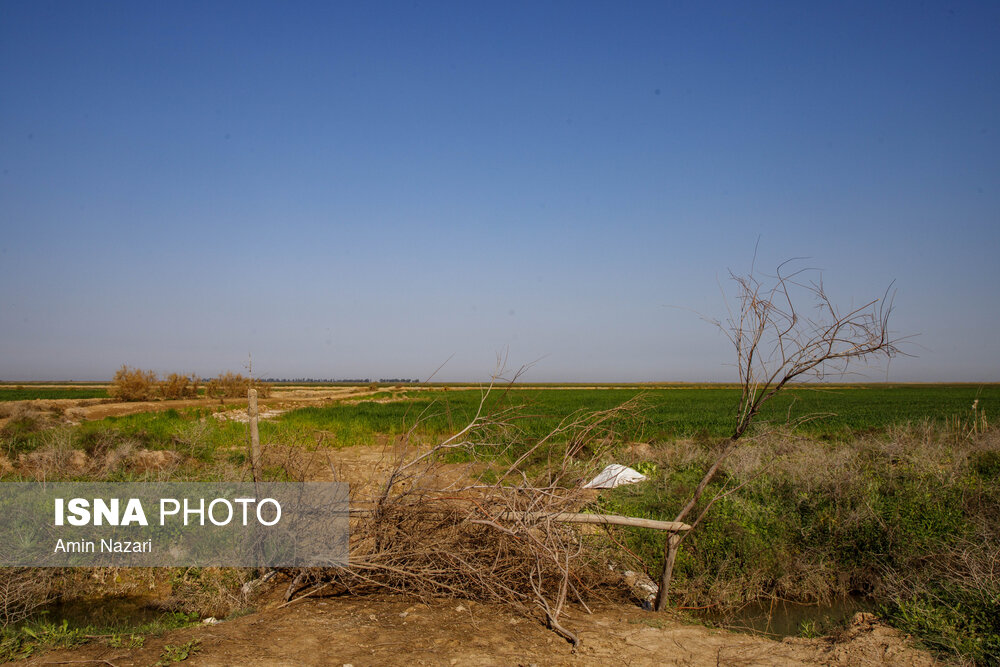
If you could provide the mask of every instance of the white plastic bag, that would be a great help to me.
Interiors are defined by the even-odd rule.
[[[614,488],[621,485],[638,483],[647,479],[644,475],[629,467],[618,464],[609,465],[591,481],[585,484],[583,488],[600,489]]]

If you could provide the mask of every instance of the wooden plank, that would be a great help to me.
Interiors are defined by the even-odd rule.
[[[671,522],[616,515],[611,515],[565,512],[553,514],[541,512],[513,512],[509,511],[500,513],[496,518],[501,521],[510,521],[515,520],[538,521],[546,519],[558,522],[571,523],[608,524],[647,528],[671,532],[677,532],[690,530],[691,526],[681,522]],[[357,517],[370,515],[373,510],[356,508],[350,508],[350,515]]]
[[[566,512],[555,514],[550,514],[538,512],[504,512],[500,518],[504,520],[515,520],[519,518],[530,521],[547,519],[559,522],[574,523],[607,524],[649,528],[659,530],[674,532],[690,530],[691,526],[681,522],[671,522],[616,515],[610,515]]]

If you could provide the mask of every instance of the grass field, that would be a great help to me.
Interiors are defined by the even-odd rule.
[[[495,389],[486,404],[487,412],[508,407],[518,407],[515,424],[529,434],[539,436],[553,429],[562,419],[578,410],[606,410],[638,397],[642,404],[636,420],[630,422],[621,437],[628,440],[665,440],[698,436],[725,437],[732,431],[739,390],[731,387],[703,385],[657,388],[539,389],[535,388]],[[801,421],[800,431],[817,437],[840,439],[901,424],[927,421],[942,424],[947,420],[971,417],[973,402],[978,399],[980,409],[1000,405],[1000,385],[850,385],[842,386],[792,388],[766,406],[760,421],[783,426],[790,420]],[[347,445],[369,442],[374,433],[401,433],[419,421],[419,430],[431,434],[447,433],[467,423],[475,414],[482,396],[478,390],[436,390],[404,393],[409,400],[385,403],[365,401],[291,411],[282,417],[282,422],[332,432],[332,441]]]
[[[21,386],[0,386],[0,402],[7,401],[15,401],[41,399],[74,399],[105,398],[109,397],[107,390],[102,388],[83,387],[77,388],[71,386],[57,387],[33,387],[29,385]]]
[[[983,429],[983,416],[994,420],[1000,400],[1000,385],[874,385],[793,387],[767,407],[762,427],[723,468],[709,492],[740,488],[718,502],[709,518],[684,545],[674,574],[677,603],[723,610],[764,598],[819,603],[847,595],[863,595],[887,620],[939,652],[987,664],[1000,659],[1000,444],[996,429]],[[520,387],[494,390],[485,406],[486,414],[501,414],[507,429],[487,434],[508,439],[514,448],[526,446],[578,411],[606,410],[638,398],[637,412],[615,421],[614,460],[640,466],[651,480],[602,494],[591,509],[671,521],[713,458],[713,447],[731,432],[739,390],[727,385],[595,387]],[[178,462],[171,479],[221,480],[246,466],[247,425],[211,418],[215,406],[134,414],[66,427],[18,417],[0,429],[0,450],[19,466],[8,466],[3,480],[68,479],[140,480],[152,474],[130,466],[136,451],[170,450]],[[403,387],[364,399],[292,410],[261,425],[261,441],[310,449],[375,444],[381,437],[413,430],[428,437],[444,437],[469,423],[480,405],[480,391],[447,387],[418,391]],[[626,547],[641,568],[655,576],[662,559],[662,534],[642,529],[610,530],[616,545]],[[76,450],[85,452],[89,467],[65,468]],[[976,433],[967,429],[978,414]],[[280,470],[265,471],[272,479]]]

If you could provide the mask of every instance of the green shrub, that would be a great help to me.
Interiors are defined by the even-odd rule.
[[[971,470],[977,475],[988,481],[1000,481],[1000,451],[994,450],[977,451],[971,458],[970,463]]]
[[[825,443],[781,436],[749,443],[729,460],[706,492],[702,505],[718,493],[732,492],[716,501],[710,514],[684,542],[675,566],[674,601],[678,605],[734,609],[753,599],[779,598],[811,603],[849,594],[865,594],[884,606],[883,613],[892,624],[922,640],[930,649],[988,664],[1000,664],[1000,510],[995,431],[955,442],[944,429],[918,426],[841,442]],[[700,469],[711,457],[710,446],[687,443],[661,443],[652,465],[643,466],[651,481],[603,493],[597,507],[604,512],[672,521],[700,478]],[[614,535],[642,560],[648,574],[660,572],[664,535],[639,529],[619,529]]]

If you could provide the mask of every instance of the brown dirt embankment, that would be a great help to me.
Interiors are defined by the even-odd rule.
[[[43,419],[54,425],[61,423],[73,423],[141,413],[193,407],[246,407],[246,400],[201,397],[184,399],[123,402],[105,398],[77,399],[38,399],[19,401],[8,401],[0,403],[0,429],[12,418],[20,416],[30,416]],[[343,400],[362,398],[384,390],[361,387],[303,388],[292,387],[287,388],[283,387],[272,391],[271,397],[258,401],[262,408],[286,410],[313,405],[322,405]]]
[[[595,609],[593,615],[574,610],[571,618],[583,641],[577,651],[543,625],[502,608],[452,600],[420,605],[397,599],[310,598],[281,609],[266,611],[217,624],[179,630],[146,640],[144,647],[132,650],[91,644],[75,649],[50,652],[27,661],[29,665],[82,664],[86,661],[122,667],[157,663],[166,645],[178,646],[194,641],[200,649],[183,664],[208,666],[239,665],[379,665],[409,667],[416,665],[651,665],[934,665],[931,656],[910,646],[899,634],[861,614],[839,638],[773,640],[686,624],[675,617],[615,606]]]

